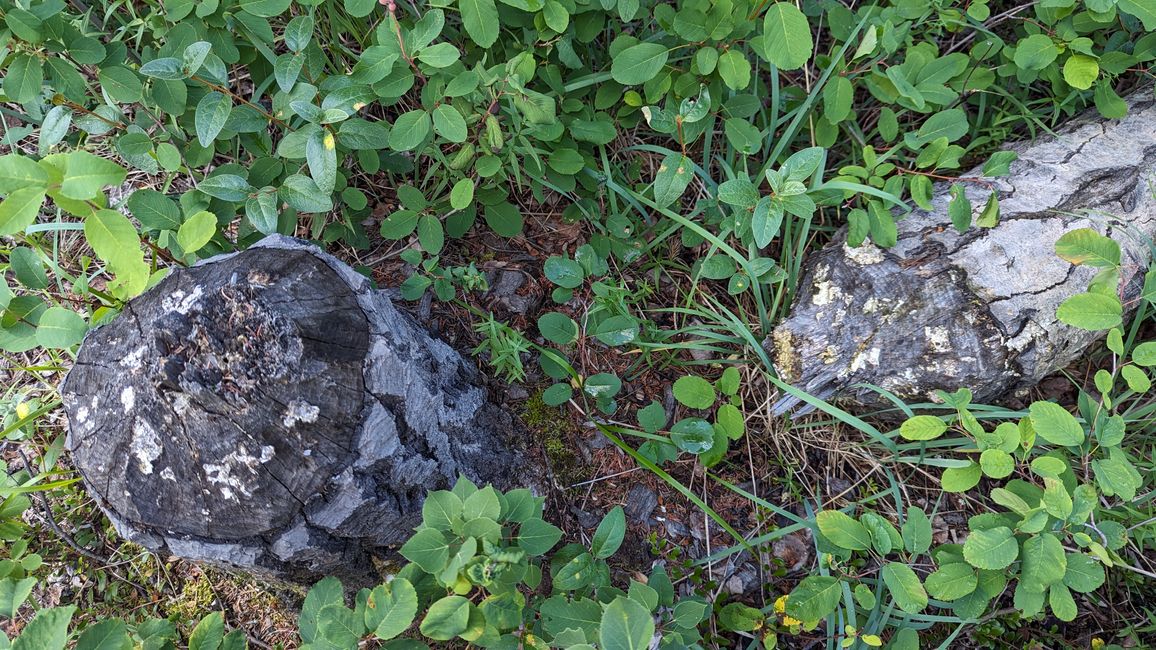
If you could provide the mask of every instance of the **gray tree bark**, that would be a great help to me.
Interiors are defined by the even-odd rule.
[[[1069,264],[1055,254],[1054,244],[1066,231],[1088,227],[1113,238],[1122,248],[1121,293],[1125,304],[1137,302],[1150,258],[1150,245],[1156,230],[1156,105],[1150,85],[1128,97],[1129,115],[1113,122],[1088,112],[1063,126],[1056,134],[1010,147],[1020,155],[1007,176],[994,180],[1002,212],[997,226],[957,233],[948,216],[950,182],[935,187],[932,211],[918,210],[898,221],[898,245],[885,250],[868,243],[850,249],[843,234],[808,260],[798,296],[790,314],[765,342],[782,379],[821,399],[837,394],[870,406],[892,406],[876,392],[854,384],[872,383],[905,399],[928,400],[934,390],[972,389],[977,401],[997,401],[1011,391],[1028,387],[1075,360],[1098,335],[1063,324],[1054,315],[1062,300],[1087,289],[1095,270]],[[967,195],[977,212],[983,208],[990,189],[967,183]],[[786,396],[776,407],[781,412],[796,406],[798,399]],[[981,176],[979,168],[965,176]]]
[[[302,241],[272,235],[244,252],[219,256],[175,272],[133,302],[113,321],[89,333],[61,389],[69,424],[68,446],[87,487],[124,537],[160,553],[266,572],[285,579],[304,581],[335,574],[360,583],[375,578],[371,559],[407,538],[417,523],[426,491],[449,488],[458,475],[503,487],[544,487],[542,467],[524,447],[527,437],[509,415],[488,400],[473,365],[394,308],[386,296],[345,264]]]

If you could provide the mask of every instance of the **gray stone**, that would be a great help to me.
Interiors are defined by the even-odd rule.
[[[375,580],[371,557],[386,554],[411,534],[427,491],[449,488],[459,475],[504,489],[547,485],[514,419],[489,401],[475,368],[450,347],[431,337],[352,268],[303,241],[272,235],[244,252],[219,256],[173,273],[129,304],[117,319],[89,333],[61,389],[69,424],[68,446],[89,490],[123,536],[154,551],[306,581],[331,573],[362,584]]]
[[[782,379],[821,399],[839,395],[868,405],[892,406],[875,391],[855,384],[871,383],[906,399],[927,400],[936,389],[972,388],[979,403],[997,400],[1011,391],[1027,388],[1076,359],[1099,334],[1067,326],[1055,318],[1056,308],[1067,298],[1086,289],[1096,269],[1074,266],[1055,255],[1054,242],[1067,231],[1089,227],[1116,240],[1123,250],[1121,277],[1124,304],[1136,304],[1150,259],[1148,243],[1156,233],[1156,105],[1150,85],[1128,97],[1129,115],[1118,121],[1104,121],[1092,111],[1064,125],[1057,134],[1011,147],[1020,155],[1007,176],[991,182],[999,196],[1001,215],[997,226],[956,232],[948,215],[950,182],[936,184],[932,210],[918,210],[898,221],[898,244],[884,251],[868,242],[857,248],[847,247],[843,236],[809,258],[792,312],[765,342]],[[974,210],[981,211],[991,190],[974,183],[962,183]],[[775,407],[779,412],[793,408],[800,400],[787,396]],[[983,173],[978,168],[963,176],[977,177]]]

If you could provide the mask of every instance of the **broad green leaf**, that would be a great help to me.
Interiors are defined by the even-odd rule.
[[[986,530],[978,530],[970,532],[963,546],[963,555],[965,560],[973,566],[982,569],[1001,570],[1012,564],[1017,558],[1019,554],[1019,546],[1011,529],[1002,526]]]
[[[1148,0],[1117,0],[1116,5],[1120,10],[1137,18],[1141,21],[1146,31],[1151,32],[1156,32],[1156,7]]]
[[[60,192],[66,197],[83,201],[95,198],[105,186],[117,186],[124,182],[128,172],[116,163],[83,150],[79,150],[63,155],[63,179]]]
[[[463,25],[470,38],[479,46],[483,48],[490,48],[498,39],[500,24],[499,17],[494,0],[459,0],[458,5]]]
[[[847,77],[835,75],[829,80],[827,85],[823,90],[822,96],[824,109],[824,117],[833,124],[837,124],[847,118],[850,114],[854,97],[854,86]]]
[[[245,200],[245,215],[250,224],[259,232],[266,234],[272,234],[278,231],[279,215],[277,196],[270,188],[265,188]]]
[[[177,235],[177,243],[184,253],[188,254],[196,252],[209,242],[216,233],[217,225],[217,218],[214,213],[206,211],[200,211],[187,219],[179,228]]]
[[[366,602],[364,617],[364,623],[367,629],[379,639],[387,640],[397,636],[409,628],[416,616],[418,609],[418,599],[416,590],[409,581],[403,578],[396,578],[389,582],[375,587],[370,593]]]
[[[36,340],[42,347],[56,349],[67,349],[81,342],[89,327],[83,318],[75,312],[64,307],[54,306],[45,311],[41,316],[36,328]]]
[[[746,89],[751,80],[751,64],[739,49],[729,49],[719,57],[717,64],[718,73],[728,87],[737,91]]]
[[[940,138],[946,138],[949,143],[961,138],[968,133],[969,125],[966,113],[962,109],[954,108],[939,112],[929,118],[921,125],[916,134],[907,144],[913,148],[920,148]]]
[[[197,185],[198,190],[212,197],[231,202],[243,202],[255,189],[242,177],[235,174],[218,174],[207,178]]]
[[[944,564],[936,571],[928,575],[926,579],[926,591],[934,598],[945,601],[952,601],[963,597],[975,591],[978,584],[978,577],[974,568],[963,562],[955,562],[948,564]]]
[[[277,16],[284,12],[291,5],[291,0],[239,0],[239,7],[252,15],[267,18]]]
[[[107,619],[86,627],[79,637],[76,646],[76,650],[133,650],[135,644],[129,636],[124,621],[117,619]]]
[[[899,608],[908,613],[915,614],[922,612],[928,603],[928,595],[915,572],[908,565],[897,562],[887,562],[880,573],[889,591]]]
[[[1021,68],[1028,70],[1041,70],[1051,64],[1059,55],[1060,51],[1050,36],[1042,34],[1035,34],[1022,39],[1016,43],[1014,57],[1015,64]]]
[[[306,48],[311,40],[314,28],[314,21],[311,16],[303,15],[295,17],[288,22],[284,31],[284,41],[287,47],[294,52],[300,52]]]
[[[799,583],[789,595],[785,608],[785,614],[804,622],[821,620],[834,611],[838,605],[842,594],[840,582],[837,578],[826,576],[809,576]]]
[[[154,231],[171,230],[176,230],[180,227],[182,222],[180,209],[177,203],[158,191],[150,188],[143,188],[134,192],[127,200],[127,206],[131,213],[141,224],[145,229]]]
[[[922,441],[933,440],[941,436],[947,429],[946,423],[938,417],[927,415],[919,415],[907,419],[900,427],[899,433],[905,439],[915,441]]]
[[[577,324],[571,317],[559,312],[549,312],[540,316],[537,322],[539,331],[545,339],[558,345],[567,345],[571,343],[577,338],[578,330]]]
[[[1048,604],[1056,618],[1065,622],[1071,622],[1075,619],[1078,613],[1078,609],[1069,589],[1062,584],[1054,584],[1049,588],[1048,599]]]
[[[905,548],[909,553],[920,554],[925,553],[930,547],[932,540],[932,527],[931,522],[927,515],[922,509],[915,506],[908,506],[907,515],[901,530]]]
[[[189,638],[189,650],[218,650],[224,635],[224,624],[222,612],[212,612],[201,619],[195,627]]]
[[[581,285],[584,279],[584,273],[581,267],[576,261],[560,256],[551,256],[544,264],[544,275],[553,283],[563,288],[572,289]]]
[[[1088,555],[1081,553],[1066,553],[1066,570],[1062,581],[1070,590],[1082,593],[1092,593],[1104,583],[1106,578],[1104,567],[1100,562]]]
[[[650,612],[633,600],[620,596],[606,607],[602,616],[599,634],[599,641],[602,648],[621,650],[646,650],[650,645],[655,633],[655,622]]]
[[[718,197],[720,201],[741,208],[754,208],[759,199],[758,191],[754,184],[747,178],[737,178],[722,182],[718,188]]]
[[[116,267],[130,266],[137,262],[143,263],[143,257],[140,251],[139,234],[128,218],[118,212],[110,210],[99,210],[85,220],[84,230],[87,241],[98,257]]]
[[[1053,402],[1039,401],[1030,404],[1029,413],[1032,427],[1038,436],[1050,443],[1056,445],[1073,447],[1082,444],[1085,439],[1085,433],[1083,428],[1073,415],[1063,407]]]
[[[816,515],[816,521],[820,531],[827,540],[839,547],[850,550],[866,550],[871,547],[871,537],[866,527],[845,513],[835,510],[823,510]]]
[[[140,101],[143,96],[143,85],[136,73],[123,66],[104,67],[99,74],[99,80],[103,91],[111,100],[117,103],[134,103]]]
[[[1015,459],[1008,453],[999,449],[987,449],[981,453],[980,460],[981,469],[986,476],[997,479],[1001,479],[1011,475],[1015,468]]]
[[[430,133],[431,125],[430,114],[423,110],[414,110],[399,116],[393,125],[390,135],[390,147],[397,151],[409,151],[418,147]]]
[[[63,650],[69,638],[68,627],[76,608],[75,606],[43,608],[36,615],[23,629],[11,646],[12,650]]]
[[[597,528],[592,538],[591,547],[591,553],[597,559],[605,559],[610,557],[618,550],[622,543],[626,532],[626,523],[624,511],[621,506],[615,506],[604,517]]]
[[[1156,366],[1156,341],[1149,341],[1140,344],[1133,349],[1131,358],[1133,362],[1138,365],[1147,367]]]
[[[181,80],[188,76],[185,71],[183,61],[174,57],[162,57],[146,62],[139,67],[139,72],[144,75],[152,78],[170,80]]]
[[[959,468],[955,467],[945,469],[941,477],[941,484],[944,491],[955,493],[960,493],[965,492],[977,485],[982,477],[982,473],[981,468],[978,463],[970,462],[967,466]]]
[[[20,53],[14,56],[7,67],[3,81],[3,92],[11,101],[22,104],[34,101],[40,96],[44,78],[42,61],[38,57]]]
[[[455,143],[465,142],[468,136],[468,132],[466,123],[460,112],[450,104],[443,104],[434,109],[432,114],[434,131],[449,141]]]
[[[0,615],[10,619],[16,618],[17,613],[37,583],[37,579],[33,577],[27,577],[19,580],[9,577],[0,581]]]
[[[1020,581],[1023,588],[1035,592],[1043,592],[1051,585],[1062,581],[1067,569],[1067,561],[1062,542],[1052,534],[1044,533],[1030,538],[1023,543]]]
[[[1086,292],[1071,296],[1062,303],[1056,311],[1057,318],[1066,324],[1083,329],[1093,331],[1108,329],[1121,325],[1123,308],[1119,298],[1099,293]]]
[[[708,452],[714,446],[715,436],[714,427],[706,420],[696,417],[689,417],[678,421],[671,428],[671,441],[680,449],[692,454],[702,454]]]
[[[1119,267],[1121,254],[1120,246],[1114,240],[1101,234],[1090,228],[1081,228],[1066,233],[1059,238],[1055,245],[1056,254],[1063,259],[1073,264],[1082,264],[1100,268]]]
[[[611,75],[614,80],[624,85],[635,85],[644,83],[656,77],[663,68],[669,57],[669,51],[667,47],[658,43],[639,43],[624,50],[614,57],[611,67]]]
[[[1151,387],[1151,380],[1145,372],[1136,366],[1130,365],[1126,365],[1120,368],[1121,373],[1128,385],[1129,389],[1139,393],[1146,393]]]
[[[673,394],[680,403],[692,409],[707,409],[714,405],[717,397],[713,384],[702,378],[694,375],[686,375],[677,379],[673,386]]]
[[[426,528],[415,533],[400,549],[401,555],[421,568],[428,573],[436,575],[444,569],[449,559],[449,546],[444,536],[438,529]]]
[[[530,556],[538,556],[543,555],[557,544],[562,536],[562,531],[555,526],[539,518],[532,518],[521,524],[516,540],[519,547],[526,551]]]
[[[1063,67],[1063,75],[1068,84],[1080,90],[1086,90],[1092,87],[1099,75],[1100,69],[1097,59],[1093,57],[1081,54],[1074,54],[1068,58]]]
[[[694,176],[690,160],[684,154],[672,152],[663,159],[655,176],[653,188],[656,204],[660,207],[665,207],[677,201],[683,194]]]
[[[473,179],[469,178],[463,178],[455,183],[450,194],[450,204],[453,209],[458,210],[463,210],[473,202],[475,186]]]
[[[451,595],[442,598],[431,604],[420,625],[420,632],[431,639],[442,641],[447,641],[466,631],[470,616],[470,601],[461,596]]]
[[[0,236],[23,233],[26,228],[34,223],[44,202],[46,192],[44,188],[33,186],[11,191],[0,203]]]
[[[19,189],[26,189],[32,186],[46,187],[48,182],[48,174],[46,169],[30,158],[17,154],[7,154],[0,157],[0,195],[7,195]]]
[[[572,175],[579,173],[586,165],[585,161],[581,155],[577,150],[569,148],[564,148],[553,151],[547,160],[547,166],[561,174]]]
[[[308,213],[328,212],[333,209],[332,199],[330,195],[321,191],[312,178],[297,173],[286,178],[279,190],[279,194],[282,200],[299,212]]]
[[[194,113],[194,121],[198,142],[204,147],[210,147],[213,142],[223,129],[233,110],[233,105],[230,97],[218,91],[210,91],[198,103]]]
[[[764,18],[764,50],[769,62],[781,70],[786,71],[800,68],[810,60],[813,52],[813,40],[806,16],[793,4],[785,2],[775,2],[768,8]]]
[[[460,52],[454,44],[447,42],[442,42],[421,49],[416,58],[424,64],[433,68],[445,68],[453,64],[459,60],[460,56]]]
[[[326,128],[320,128],[311,132],[306,142],[306,159],[310,174],[321,191],[327,194],[332,193],[336,183],[337,171],[337,157],[334,134]]]
[[[770,196],[766,196],[759,199],[754,208],[751,224],[752,233],[756,244],[759,248],[764,248],[779,234],[785,213],[781,202]]]
[[[718,614],[718,622],[724,630],[739,632],[753,632],[763,626],[768,618],[759,610],[742,603],[732,602],[721,609]]]

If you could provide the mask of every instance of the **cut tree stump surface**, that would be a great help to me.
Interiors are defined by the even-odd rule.
[[[448,488],[459,474],[503,487],[543,485],[513,418],[487,400],[474,367],[448,346],[432,338],[349,266],[300,241],[273,235],[243,253],[219,256],[174,273],[131,303],[112,322],[89,332],[62,390],[70,431],[68,445],[86,484],[123,536],[157,552],[269,572],[281,578],[308,580],[327,573],[359,580],[373,579],[370,557],[405,540],[419,520],[426,491]]]
[[[1112,122],[1087,113],[1063,126],[1057,134],[1012,147],[1019,155],[1008,176],[992,180],[1001,208],[998,226],[957,232],[948,217],[950,182],[936,184],[932,210],[917,210],[898,221],[898,244],[883,250],[868,242],[856,248],[847,247],[844,234],[808,259],[795,305],[765,344],[782,378],[803,391],[825,399],[837,393],[858,402],[884,408],[894,406],[875,391],[853,384],[872,383],[905,399],[927,400],[935,390],[972,389],[978,402],[998,401],[1010,391],[1029,387],[1074,361],[1100,334],[1068,326],[1056,318],[1056,308],[1067,298],[1086,289],[1097,270],[1069,263],[1055,255],[1054,244],[1067,231],[1088,227],[1113,238],[1122,247],[1121,282],[1124,304],[1136,304],[1150,259],[1149,245],[1156,230],[1156,103],[1150,86],[1130,95],[1128,117]],[[962,183],[976,214],[983,209],[991,189],[976,183]],[[792,408],[799,400],[788,395],[776,407],[780,412]],[[980,177],[981,168],[963,176]]]

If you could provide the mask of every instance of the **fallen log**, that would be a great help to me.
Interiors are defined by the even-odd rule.
[[[1098,335],[1063,324],[1056,317],[1056,307],[1067,298],[1086,289],[1096,270],[1069,264],[1055,255],[1054,244],[1066,231],[1088,227],[1113,238],[1122,247],[1121,294],[1125,304],[1136,302],[1150,258],[1149,246],[1156,229],[1156,107],[1151,86],[1128,97],[1129,114],[1114,122],[1087,112],[1063,126],[1056,134],[1010,147],[1019,154],[1006,177],[992,180],[1002,212],[997,226],[957,232],[948,215],[950,182],[935,185],[932,210],[918,210],[898,221],[898,244],[883,250],[867,242],[856,248],[847,247],[844,233],[809,259],[791,312],[764,343],[782,380],[823,400],[836,395],[869,406],[893,406],[878,393],[858,384],[871,383],[904,398],[924,401],[937,389],[971,388],[977,401],[990,402],[1032,385],[1075,360]],[[972,183],[965,188],[972,205],[982,209],[991,188]],[[774,406],[779,413],[793,409],[801,400],[787,395]],[[964,176],[982,176],[978,169]]]
[[[177,270],[127,306],[112,322],[89,332],[61,389],[69,424],[68,447],[88,489],[123,537],[157,552],[263,572],[285,579],[303,581],[334,574],[359,583],[376,578],[371,559],[406,539],[419,521],[426,491],[450,488],[458,475],[504,488],[543,486],[538,465],[524,447],[527,438],[507,413],[487,400],[475,368],[447,345],[434,339],[351,268],[307,243],[274,235],[243,252],[215,257],[188,269]]]

